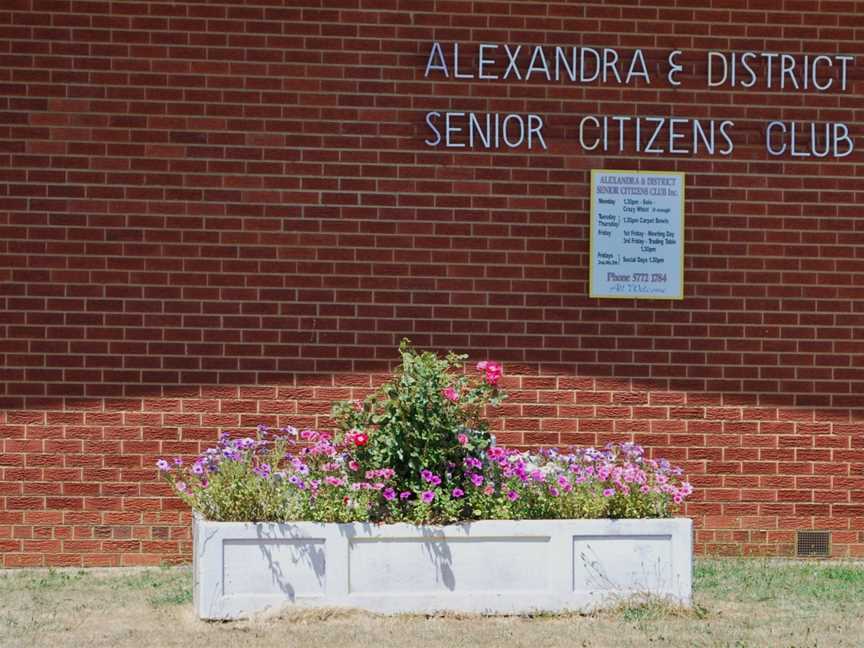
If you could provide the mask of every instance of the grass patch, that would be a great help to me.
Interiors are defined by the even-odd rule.
[[[5,592],[22,590],[32,592],[57,590],[72,586],[89,577],[92,573],[85,570],[53,569],[33,571],[27,570],[10,570],[4,574],[0,575],[0,591]]]
[[[369,648],[391,645],[408,648],[442,644],[450,647],[507,648],[641,648],[654,645],[672,648],[863,648],[862,620],[864,616],[864,563],[822,563],[762,560],[704,559],[696,560],[694,608],[685,609],[656,598],[627,598],[611,609],[588,614],[542,614],[513,617],[485,617],[477,615],[412,615],[382,616],[347,610],[285,610],[239,622],[209,623],[195,619],[191,606],[192,570],[188,567],[108,570],[52,570],[0,572],[0,648],[29,648],[33,646],[108,648],[186,648],[192,644],[217,648],[276,643],[283,648],[346,646]]]
[[[864,563],[802,563],[762,559],[750,560],[713,560],[707,559],[696,562],[694,587],[699,591],[737,601],[774,601],[788,599],[795,599],[819,605],[829,602],[850,602],[864,598]]]
[[[169,605],[183,605],[192,602],[192,574],[190,567],[164,567],[157,569],[148,569],[134,572],[119,578],[110,579],[107,585],[115,591],[129,590],[135,592],[144,592],[147,603],[155,607]]]

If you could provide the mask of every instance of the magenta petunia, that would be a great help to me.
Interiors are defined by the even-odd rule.
[[[435,497],[435,492],[426,490],[421,494],[421,498],[424,503],[431,503]]]

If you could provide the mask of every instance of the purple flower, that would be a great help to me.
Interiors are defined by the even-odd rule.
[[[395,490],[391,487],[387,487],[382,493],[383,497],[388,501],[392,501],[396,496]]]
[[[165,472],[166,472],[170,470],[170,466],[168,462],[164,459],[160,459],[156,461],[156,466],[160,471]]]
[[[182,481],[178,481],[177,483],[176,481],[175,488],[180,492],[186,492],[187,488],[187,487],[186,483]]]
[[[409,491],[402,491],[399,496],[400,500],[404,500],[410,498],[411,496],[411,492]]]
[[[431,503],[434,499],[436,494],[432,491],[427,491],[429,490],[422,492],[421,498],[424,503]]]
[[[520,496],[519,495],[516,491],[511,490],[507,493],[507,497],[511,500],[509,501],[514,501],[518,500]]]
[[[604,497],[611,497],[615,495],[615,489],[613,488],[606,488],[603,492]]]
[[[429,480],[432,485],[437,486],[441,484],[441,479],[440,477],[436,475],[432,475],[431,479]]]
[[[174,460],[174,465],[179,467],[183,465],[183,459],[180,457],[176,457]]]
[[[472,484],[478,487],[482,485],[484,481],[484,477],[482,475],[478,474],[472,474],[470,477]]]
[[[465,457],[464,463],[467,467],[471,468],[480,469],[482,466],[482,462],[478,459],[474,457]]]
[[[262,478],[268,478],[270,474],[271,470],[269,463],[263,463],[253,469],[253,472]]]
[[[453,489],[452,493],[452,497],[457,499],[463,497],[464,495],[464,491],[460,488],[457,487]]]
[[[433,474],[430,470],[426,469],[425,469],[421,471],[421,476],[424,481],[429,482],[430,482],[433,476]]]

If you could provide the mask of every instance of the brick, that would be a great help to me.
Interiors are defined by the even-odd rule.
[[[767,155],[762,142],[766,120],[842,121],[860,136],[862,84],[837,93],[774,93],[706,87],[705,50],[745,49],[782,28],[784,38],[822,52],[856,39],[842,23],[851,3],[824,3],[816,14],[800,3],[780,13],[732,10],[719,0],[694,8],[587,6],[500,1],[491,3],[410,3],[415,27],[408,29],[400,12],[196,3],[126,3],[109,19],[87,2],[71,14],[61,4],[15,8],[15,21],[32,26],[15,44],[22,52],[47,53],[48,27],[75,28],[52,56],[15,57],[16,82],[2,92],[3,156],[0,195],[0,368],[0,522],[18,533],[1,566],[160,564],[188,557],[188,514],[154,474],[157,455],[195,455],[225,431],[251,435],[256,424],[327,427],[331,399],[361,398],[385,379],[403,334],[422,347],[503,360],[510,399],[491,416],[501,443],[583,445],[630,438],[684,465],[698,490],[686,511],[697,520],[697,551],[733,555],[790,555],[800,520],[819,515],[823,528],[847,529],[862,516],[861,322],[860,150],[846,158],[813,160]],[[687,249],[684,301],[591,300],[585,295],[589,168],[617,166],[683,171],[687,182]],[[499,32],[498,42],[587,42],[628,50],[644,46],[662,68],[662,51],[683,48],[689,69],[682,94],[658,78],[650,89],[602,84],[430,81],[422,74],[430,28],[447,42]],[[676,105],[676,116],[735,119],[740,138],[732,156],[587,156],[574,139],[581,115],[658,114],[658,106]],[[548,123],[549,150],[445,150],[424,145],[424,113],[429,110],[487,110],[540,113]],[[106,66],[91,72],[92,92],[70,82],[92,49]],[[864,538],[851,532],[835,543],[841,556],[864,556]],[[110,26],[132,35],[121,49],[104,42]]]

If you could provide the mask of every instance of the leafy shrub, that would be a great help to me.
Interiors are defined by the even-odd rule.
[[[497,406],[506,395],[497,388],[502,372],[498,363],[484,361],[477,364],[481,376],[459,373],[468,356],[449,353],[444,359],[431,352],[417,353],[406,338],[400,345],[401,364],[396,370],[393,379],[364,401],[339,402],[333,406],[333,416],[342,435],[355,443],[355,457],[361,464],[394,469],[397,489],[417,489],[425,485],[420,472],[428,470],[444,479],[444,486],[461,484],[460,472],[464,459],[472,453],[482,453],[491,445],[487,422],[482,417],[485,405]]]

